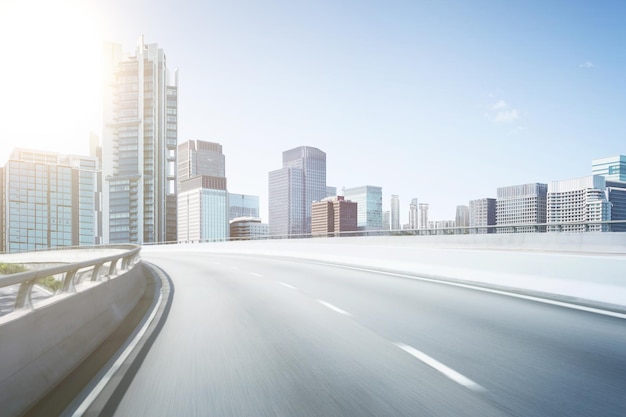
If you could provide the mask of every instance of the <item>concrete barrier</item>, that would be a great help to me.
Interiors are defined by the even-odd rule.
[[[134,307],[146,288],[146,281],[141,264],[136,264],[128,271],[112,279],[103,282],[82,284],[77,293],[55,297],[50,303],[31,311],[11,313],[20,316],[16,319],[7,316],[0,324],[0,413],[3,417],[20,415],[44,395],[78,365],[100,344],[108,337]]]
[[[225,242],[215,243],[168,245],[143,248],[143,255],[148,256],[163,251],[193,251],[214,253],[259,255],[315,261],[401,273],[417,276],[468,282],[495,287],[519,290],[531,294],[545,294],[561,299],[617,309],[622,312],[626,306],[626,233],[533,233],[529,234],[505,234],[359,237]]]

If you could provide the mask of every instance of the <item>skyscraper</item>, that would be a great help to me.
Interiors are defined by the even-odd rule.
[[[413,198],[409,206],[409,219],[408,228],[412,230],[417,229],[418,227],[418,200],[417,198]]]
[[[222,151],[222,145],[218,143],[196,140],[192,140],[181,144],[178,148],[178,168],[179,182],[178,205],[178,241],[201,241],[224,240],[229,237],[229,208],[227,186],[227,180],[225,176],[225,157]]]
[[[200,175],[219,177],[225,177],[225,156],[223,153],[222,145],[218,143],[199,140],[190,140],[183,143],[178,146],[178,167],[177,171],[179,184],[184,180]]]
[[[357,203],[357,222],[358,230],[383,230],[382,197],[382,188],[377,186],[366,185],[352,188],[347,188],[343,190],[343,194],[346,199]]]
[[[103,217],[104,242],[118,243],[129,242],[135,243],[167,241],[176,240],[176,214],[177,106],[177,72],[169,82],[165,52],[155,44],[145,44],[143,36],[139,39],[134,55],[123,54],[121,44],[105,43],[104,70],[105,82],[103,112],[103,206],[105,213]]]
[[[459,205],[456,207],[455,226],[461,228],[465,228],[469,226],[469,207],[465,205]],[[467,234],[467,228],[460,233]]]
[[[419,215],[420,213],[419,222],[419,229],[428,229],[429,227],[428,213],[429,205],[428,203],[419,203]]]
[[[306,146],[302,146],[283,152],[283,168],[269,172],[269,222],[270,234],[283,235],[305,234],[311,232],[311,206],[314,201],[319,201],[326,197],[326,154],[317,148]]]
[[[15,149],[3,170],[0,205],[5,205],[1,211],[3,227],[3,242],[0,246],[7,252],[26,251],[66,246],[91,245],[96,244],[96,221],[97,217],[96,190],[98,171],[96,158],[84,156],[62,155],[57,153],[19,149]]]
[[[400,230],[400,203],[398,195],[391,195],[391,200],[390,205],[391,203],[390,218],[390,224],[391,230]]]
[[[547,206],[547,184],[534,183],[520,185],[503,187],[497,188],[496,211],[496,225],[542,224],[546,222]],[[515,227],[497,228],[497,233],[526,232],[545,231],[545,226],[531,227]]]
[[[229,220],[241,217],[249,217],[258,218],[260,209],[259,204],[259,196],[229,193]]]

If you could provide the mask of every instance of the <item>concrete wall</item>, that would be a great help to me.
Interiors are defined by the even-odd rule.
[[[258,255],[324,262],[394,272],[415,276],[454,280],[552,295],[561,299],[626,307],[626,233],[542,233],[540,234],[460,235],[360,237],[251,241],[153,246],[143,248],[142,255],[147,256],[163,251],[184,251],[212,253]]]
[[[145,290],[146,282],[141,264],[137,264],[129,271],[108,281],[88,285],[80,289],[78,293],[55,297],[52,303],[26,313],[15,312],[19,317],[13,320],[7,320],[0,323],[0,415],[5,416],[19,415],[44,395],[78,365],[100,344],[108,337],[134,307]]]

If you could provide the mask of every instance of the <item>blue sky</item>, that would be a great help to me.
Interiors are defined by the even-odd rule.
[[[411,197],[430,204],[431,220],[454,219],[455,207],[477,197],[495,197],[498,186],[572,178],[590,174],[591,159],[626,153],[626,3],[619,1],[317,1],[313,2],[267,1],[190,2],[101,0],[88,2],[57,1],[53,12],[60,18],[78,7],[82,13],[62,26],[75,29],[76,40],[46,44],[47,31],[29,43],[56,51],[46,62],[34,61],[42,71],[28,74],[55,83],[46,66],[63,67],[63,62],[53,62],[56,52],[66,50],[77,58],[99,49],[98,39],[119,42],[130,52],[143,32],[147,43],[157,43],[166,51],[169,68],[179,68],[180,88],[179,142],[198,138],[223,143],[230,192],[261,195],[262,215],[267,216],[267,172],[281,167],[281,151],[300,145],[316,146],[327,153],[328,184],[340,188],[367,184],[383,186],[384,206],[388,210],[390,194],[400,194],[403,223]],[[86,154],[88,131],[100,132],[98,98],[94,92],[82,97],[40,87],[25,104],[3,108],[1,163],[15,145]],[[40,112],[60,112],[53,104],[36,107],[42,92],[48,95],[68,94],[69,99],[60,115],[31,125],[18,117],[24,113],[34,120]],[[77,61],[67,78],[84,94],[94,82],[83,73],[95,74]],[[0,4],[0,18],[19,22],[21,17]],[[16,102],[23,89],[11,89],[5,103]],[[15,52],[15,59],[36,55],[30,47]],[[0,73],[1,78],[19,79],[23,71]],[[22,26],[31,33],[43,29],[22,21]]]

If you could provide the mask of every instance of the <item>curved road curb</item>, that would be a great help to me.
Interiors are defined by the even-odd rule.
[[[72,416],[109,416],[113,415],[127,388],[129,386],[165,322],[173,301],[174,287],[169,277],[164,271],[152,264],[142,261],[147,271],[151,274],[155,284],[153,301],[139,324],[126,342],[107,363],[97,375],[65,410],[61,415],[65,417]]]

